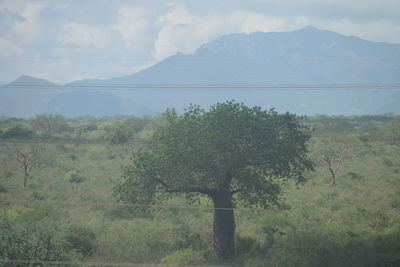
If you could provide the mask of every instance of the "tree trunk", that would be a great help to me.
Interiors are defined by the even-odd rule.
[[[331,169],[329,169],[331,173],[332,178],[332,182],[331,186],[334,187],[336,187],[336,173]]]
[[[27,184],[28,175],[26,174],[25,174],[23,186],[23,189],[26,190]]]
[[[28,177],[29,175],[30,169],[27,167],[25,167],[24,170],[24,176],[25,174],[24,179],[23,187],[25,191],[26,190]]]
[[[233,208],[231,195],[228,191],[224,193],[218,193],[213,196],[214,208],[213,237],[213,244],[215,253],[217,257],[220,262],[224,262],[232,260],[235,254],[235,225],[234,212]]]

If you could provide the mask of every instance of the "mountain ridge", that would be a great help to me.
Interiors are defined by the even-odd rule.
[[[221,36],[200,46],[191,54],[178,53],[163,60],[148,68],[130,75],[108,79],[95,79],[74,81],[60,87],[65,89],[69,86],[78,89],[107,91],[134,103],[138,103],[152,110],[161,111],[168,107],[175,107],[180,111],[190,103],[206,106],[216,102],[234,99],[253,105],[259,105],[265,107],[276,107],[278,111],[289,111],[302,114],[356,114],[400,112],[400,91],[375,88],[354,89],[330,91],[322,90],[311,92],[306,86],[312,86],[318,89],[318,85],[337,84],[340,90],[342,85],[355,84],[375,84],[400,83],[400,45],[380,42],[372,42],[353,36],[347,36],[309,26],[293,32],[274,32],[268,33],[258,32],[246,34],[240,33]],[[279,85],[273,90],[251,90],[251,85]],[[218,85],[243,85],[243,90],[217,89]],[[278,90],[282,84],[292,86],[292,90]],[[204,88],[192,89],[203,84]],[[295,87],[303,84],[303,89]],[[246,90],[246,85],[250,87]]]

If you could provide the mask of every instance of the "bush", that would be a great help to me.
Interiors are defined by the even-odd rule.
[[[31,209],[23,208],[12,208],[0,213],[0,258],[12,260],[32,260],[59,261],[68,260],[67,256],[64,252],[65,240],[60,229],[60,223],[59,219],[61,216],[53,209],[40,207]],[[11,265],[14,266],[26,266],[22,264]],[[11,266],[5,264],[3,266]]]
[[[5,170],[4,173],[4,177],[7,178],[11,178],[14,174],[11,170]]]
[[[72,170],[65,173],[64,178],[66,180],[71,183],[80,183],[84,182],[85,178],[86,177],[81,176],[77,171],[73,170]]]
[[[68,230],[66,235],[67,247],[72,250],[80,254],[83,259],[84,259],[92,255],[97,247],[96,236],[94,232],[90,229],[85,227],[79,226],[71,226]]]
[[[29,130],[25,125],[21,125],[18,124],[14,125],[5,131],[4,132],[2,135],[3,138],[29,138],[33,137],[33,131]]]
[[[261,251],[263,250],[260,244],[253,238],[245,236],[238,235],[237,237],[236,244],[236,253],[239,258],[244,257],[253,257],[260,254]]]
[[[364,176],[354,172],[348,172],[348,176],[352,179],[359,179],[357,180],[361,179],[364,179]]]
[[[343,229],[337,231],[324,229],[325,230],[317,230],[294,232],[288,234],[287,238],[282,239],[277,246],[272,249],[265,259],[269,263],[264,266],[301,266],[308,267],[331,266],[374,267],[378,266],[385,267],[400,266],[400,257],[397,252],[400,248],[400,232],[395,232],[388,234],[358,233]]]
[[[390,167],[394,166],[394,164],[392,160],[388,158],[384,157],[383,160],[383,164],[388,167]]]
[[[0,193],[6,193],[7,191],[5,187],[0,184]]]
[[[32,198],[36,200],[43,200],[45,199],[45,195],[42,193],[37,191],[33,191],[31,194]]]
[[[204,263],[205,262],[205,258],[202,253],[202,252],[195,251],[190,248],[186,249],[184,249],[175,251],[161,260],[161,264],[180,265],[199,265]]]

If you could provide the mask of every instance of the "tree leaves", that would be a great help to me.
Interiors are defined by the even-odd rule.
[[[307,128],[302,124],[297,116],[289,113],[279,114],[273,110],[263,110],[259,107],[248,107],[243,104],[232,101],[215,104],[207,111],[196,105],[190,105],[183,115],[179,116],[174,110],[166,110],[166,124],[155,133],[151,144],[148,148],[135,155],[131,166],[125,168],[124,176],[120,184],[114,188],[120,200],[130,203],[154,203],[167,198],[174,194],[211,194],[226,191],[233,195],[237,194],[250,205],[259,205],[264,206],[277,201],[277,196],[280,192],[280,185],[279,180],[292,179],[302,183],[305,179],[304,173],[313,170],[312,162],[308,159],[306,143],[310,136]]]

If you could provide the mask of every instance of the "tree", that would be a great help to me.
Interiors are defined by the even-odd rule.
[[[44,114],[40,115],[35,116],[37,117],[31,119],[30,122],[34,130],[40,135],[46,138],[52,137],[51,136],[55,133],[59,133],[65,131],[72,131],[73,129],[68,123],[66,118],[65,117],[61,115],[49,114]]]
[[[24,139],[31,138],[33,135],[33,131],[29,130],[26,126],[22,124],[14,123],[11,127],[5,130],[4,133],[0,133],[0,137],[10,139]]]
[[[46,207],[37,207],[33,208],[19,207],[12,207],[7,209],[3,209],[0,213],[0,258],[4,261],[0,266],[37,266],[42,264],[12,263],[12,261],[62,261],[68,259],[65,252],[66,244],[61,222],[62,213],[54,209]]]
[[[329,172],[331,176],[331,185],[332,187],[336,187],[336,176],[343,162],[346,158],[346,148],[344,145],[344,141],[340,141],[328,140],[324,146],[324,149],[321,150],[320,155],[320,159],[323,165]]]
[[[23,188],[26,189],[27,185],[27,181],[31,173],[31,170],[35,168],[43,168],[47,167],[47,162],[43,158],[43,153],[45,149],[45,145],[40,143],[34,143],[24,146],[19,146],[16,144],[12,146],[8,146],[8,150],[13,153],[14,161],[16,166],[24,171],[24,177]]]
[[[240,200],[246,205],[266,207],[272,203],[276,203],[281,190],[280,185],[281,180],[293,179],[297,182],[305,182],[305,172],[313,170],[313,166],[307,155],[306,142],[310,136],[305,126],[292,114],[279,114],[273,110],[265,111],[258,107],[250,108],[244,105],[232,101],[213,105],[208,112],[192,104],[181,117],[173,110],[166,110],[166,124],[156,131],[149,146],[135,155],[132,164],[125,168],[123,178],[113,191],[119,200],[127,203],[151,205],[157,204],[175,195],[182,195],[192,200],[202,195],[209,197],[214,205],[213,242],[215,253],[220,262],[232,260],[234,254],[234,235],[235,231],[234,206],[235,201]]]
[[[105,132],[104,136],[104,140],[111,144],[112,145],[123,145],[127,143],[132,140],[133,134],[134,134],[132,130],[128,125],[120,123],[111,124],[107,124],[103,126]]]
[[[105,132],[104,136],[103,134],[103,139],[110,145],[110,149],[119,155],[121,159],[125,159],[126,157],[131,155],[135,150],[140,149],[141,145],[135,138],[134,134],[135,134],[134,130],[125,123],[118,122],[113,124],[107,124],[102,127]]]

